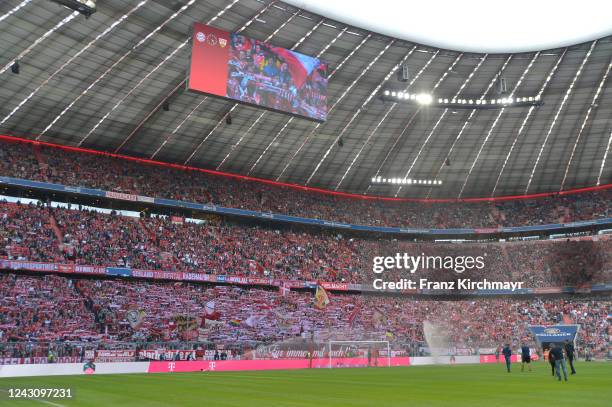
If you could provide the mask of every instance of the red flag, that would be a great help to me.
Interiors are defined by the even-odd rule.
[[[255,272],[259,273],[263,273],[264,271],[264,267],[260,264],[257,262],[253,260],[249,260],[249,271],[253,273]]]
[[[358,314],[360,310],[361,309],[357,306],[356,305],[354,309],[349,316],[348,321],[351,327],[353,325]]]
[[[326,307],[330,302],[329,296],[328,295],[326,291],[322,285],[318,284],[316,288],[314,303],[315,308],[320,309],[325,309]]]
[[[283,48],[275,47],[270,49],[285,61],[286,64],[293,80],[293,83],[297,89],[300,89],[308,77],[321,62],[316,58],[311,57]]]

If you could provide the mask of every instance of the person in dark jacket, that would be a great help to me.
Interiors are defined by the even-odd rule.
[[[503,349],[502,353],[504,356],[507,369],[507,372],[510,373],[511,371],[511,359],[512,351],[510,347],[510,344],[506,344]]]
[[[573,364],[575,356],[575,349],[573,343],[568,340],[565,340],[564,348],[571,371],[572,376],[573,375],[577,373],[576,372]]]
[[[551,367],[551,373],[554,378],[555,375],[555,366],[554,357],[550,351],[550,348],[548,351],[548,360]]]
[[[554,345],[550,352],[554,357],[555,369],[556,375],[559,381],[561,381],[561,369],[563,372],[564,379],[567,383],[568,380],[567,371],[563,350],[561,346],[557,344],[558,345]]]
[[[531,370],[531,359],[530,350],[529,346],[525,343],[523,343],[521,349],[521,359],[522,361],[521,370],[523,373],[524,369],[526,363],[530,372]]]

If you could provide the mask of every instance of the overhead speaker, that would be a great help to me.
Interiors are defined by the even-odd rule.
[[[15,74],[19,74],[20,72],[20,66],[18,60],[14,60],[16,61],[11,65],[11,72]]]
[[[398,81],[403,82],[407,82],[409,79],[409,70],[407,65],[403,63],[398,70],[397,75],[397,77]]]
[[[506,80],[505,78],[500,76],[500,77],[498,80],[498,94],[503,95],[505,95],[507,92],[507,87]]]
[[[226,116],[226,120],[225,120],[227,125],[231,125],[232,123],[232,118],[231,114],[229,114]]]
[[[162,105],[163,112],[164,111],[169,111],[170,109],[170,105],[168,101],[164,101]]]

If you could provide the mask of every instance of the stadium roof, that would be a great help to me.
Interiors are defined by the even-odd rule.
[[[370,0],[285,0],[290,4],[363,28],[410,41],[451,50],[478,52],[526,52],[568,46],[597,39],[612,34],[612,3],[598,0],[584,0],[578,3],[574,0],[516,0],[502,4],[488,0],[471,0],[467,2],[448,0],[409,1],[377,0],[374,8]]]
[[[431,198],[482,197],[558,191],[612,182],[612,158],[609,152],[612,136],[612,79],[608,75],[612,61],[612,37],[552,50],[515,54],[480,54],[437,49],[353,27],[281,2],[249,0],[130,0],[98,0],[98,11],[88,19],[50,1],[11,0],[0,3],[0,133],[160,160],[333,190],[391,196]],[[324,50],[321,57],[329,62],[334,74],[329,83],[329,120],[320,126],[312,122],[196,94],[185,92],[184,80],[190,52],[190,27],[196,21],[235,31],[288,48],[298,43],[297,51],[314,56]],[[409,91],[470,98],[498,98],[496,80],[501,75],[517,96],[543,95],[543,107],[490,110],[444,109],[383,102],[374,93],[382,87],[409,87]],[[370,185],[373,176],[441,180],[443,185]],[[411,74],[408,83],[397,82],[394,70],[404,61]],[[19,75],[10,72],[15,58],[19,60]],[[231,125],[224,120],[231,110]],[[170,110],[161,108],[166,100]]]

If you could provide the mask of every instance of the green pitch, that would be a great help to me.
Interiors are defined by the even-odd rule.
[[[612,364],[600,363],[577,363],[578,374],[570,377],[569,383],[559,383],[551,377],[549,364],[533,363],[534,372],[521,373],[518,363],[513,366],[513,372],[508,375],[502,365],[432,366],[400,368],[337,369],[321,369],[289,371],[183,373],[169,374],[68,376],[0,379],[0,388],[19,387],[72,387],[74,399],[8,400],[5,390],[0,393],[0,406],[52,406],[56,407],[71,406],[113,407],[130,406],[194,406],[275,407],[279,406],[312,407],[346,406],[477,407],[529,406],[536,407],[553,406],[612,407]]]

